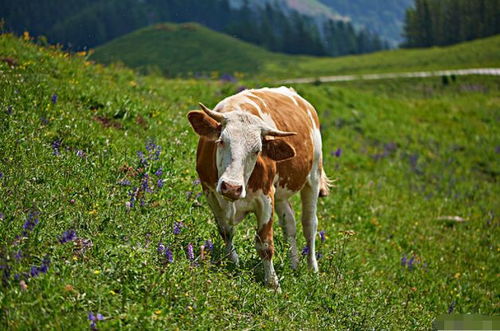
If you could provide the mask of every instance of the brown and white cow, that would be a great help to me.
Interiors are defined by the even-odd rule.
[[[263,261],[266,283],[274,288],[279,289],[278,279],[273,266],[272,259],[274,253],[273,236],[273,210],[277,213],[290,246],[291,266],[296,269],[299,260],[296,242],[296,227],[294,213],[288,199],[294,194],[300,191],[302,203],[302,222],[304,235],[308,246],[308,264],[313,271],[318,271],[315,248],[315,240],[317,229],[316,205],[318,197],[327,195],[329,183],[322,166],[322,145],[318,117],[313,106],[289,87],[246,90],[222,100],[212,111],[200,103],[202,111],[191,111],[188,115],[189,122],[200,137],[197,152],[197,170],[210,207],[216,220],[220,234],[225,242],[228,256],[234,263],[238,264],[238,257],[233,247],[233,227],[237,224],[249,213],[256,213],[257,220],[256,249]]]

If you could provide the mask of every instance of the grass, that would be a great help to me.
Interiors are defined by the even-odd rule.
[[[223,242],[218,236],[214,221],[195,181],[194,158],[197,139],[184,115],[200,101],[212,107],[221,98],[234,93],[239,85],[205,80],[167,80],[152,76],[138,76],[128,69],[91,65],[84,56],[70,56],[53,48],[47,49],[4,34],[0,38],[0,90],[0,197],[0,261],[2,277],[0,296],[0,324],[6,329],[81,329],[89,327],[88,312],[103,314],[104,320],[96,322],[98,328],[240,329],[251,328],[280,329],[428,329],[435,318],[452,310],[458,313],[498,314],[499,163],[500,130],[498,108],[500,97],[498,78],[463,78],[445,85],[437,79],[338,85],[296,86],[297,90],[317,107],[322,123],[326,171],[336,184],[330,197],[322,200],[319,206],[320,229],[325,231],[328,239],[320,245],[320,274],[312,275],[302,260],[298,271],[291,271],[286,256],[286,244],[278,226],[275,230],[276,255],[275,264],[284,294],[278,295],[262,286],[262,269],[253,244],[255,220],[250,217],[237,228],[236,245],[242,264],[238,269],[223,262]],[[151,139],[162,148],[157,160],[152,156],[147,165],[141,163],[137,150],[149,155],[145,146]],[[173,251],[174,263],[167,263],[164,255],[156,251],[161,242]],[[200,247],[208,239],[215,245],[205,260],[200,258]],[[152,192],[132,190],[144,182],[144,173],[149,173]],[[78,240],[59,243],[62,233],[75,229]],[[188,244],[194,245],[195,264],[185,256]],[[131,190],[138,193],[135,205],[128,210]],[[184,224],[179,235],[172,233],[176,221]],[[404,256],[413,260],[412,267],[400,265]],[[460,216],[464,223],[442,218],[448,216]],[[157,179],[163,179],[163,188],[157,188]],[[331,152],[342,148],[340,158]],[[40,275],[31,277],[32,266]],[[27,219],[33,224],[24,230]],[[163,175],[153,174],[162,167]],[[258,86],[258,82],[241,82]]]
[[[120,62],[143,73],[159,73],[171,77],[190,77],[198,75],[211,75],[216,78],[223,74],[243,74],[249,77],[258,76],[260,80],[274,81],[278,79],[335,75],[416,71],[488,67],[500,67],[500,35],[447,47],[436,47],[428,49],[405,49],[384,51],[371,54],[339,57],[335,58],[323,57],[293,56],[269,52],[259,47],[211,30],[193,22],[179,25],[165,23],[142,29],[116,39],[97,48],[91,59],[104,64]]]

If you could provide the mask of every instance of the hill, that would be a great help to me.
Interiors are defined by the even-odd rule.
[[[117,39],[96,49],[91,59],[107,64],[118,60],[132,68],[136,68],[143,72],[151,68],[156,68],[170,76],[215,72],[228,73],[240,72],[264,78],[275,79],[350,74],[375,73],[486,67],[500,67],[500,36],[487,38],[446,47],[438,47],[426,49],[411,49],[391,50],[365,55],[348,56],[335,58],[296,56],[268,52],[255,46],[213,31],[196,24],[179,25],[162,24],[143,29]]]
[[[227,73],[242,72],[255,74],[263,70],[263,65],[267,62],[273,62],[285,56],[268,52],[261,48],[221,33],[216,32],[195,23],[173,24],[163,23],[139,30],[116,39],[96,49],[90,59],[107,64],[119,61],[130,67],[135,68],[142,72],[157,71],[172,77],[182,74],[208,74],[214,71],[221,73]]]
[[[223,83],[219,81],[173,80],[137,75],[128,69],[95,65],[87,61],[85,54],[67,54],[54,47],[47,48],[9,35],[0,35],[0,232],[0,321],[7,330],[56,329],[185,329],[353,329],[427,329],[445,313],[495,315],[499,301],[494,290],[498,283],[499,165],[500,128],[498,120],[499,79],[469,77],[444,85],[440,79],[403,81],[348,87],[328,84],[295,86],[297,90],[317,108],[322,126],[325,171],[336,182],[330,197],[322,200],[318,206],[319,229],[324,231],[324,242],[318,238],[319,274],[310,274],[303,257],[297,272],[291,269],[287,260],[288,243],[275,222],[275,267],[281,279],[282,295],[264,288],[262,265],[254,247],[255,223],[250,216],[236,228],[235,243],[242,264],[238,267],[226,264],[224,246],[196,179],[195,158],[197,139],[185,116],[200,100],[209,106],[236,92],[241,83],[254,88],[264,82]],[[297,245],[306,247],[299,221]],[[291,199],[296,211],[300,210],[298,200]]]

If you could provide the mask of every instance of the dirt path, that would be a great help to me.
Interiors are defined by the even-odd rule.
[[[360,80],[377,80],[384,79],[407,78],[420,78],[425,77],[448,76],[482,75],[495,76],[500,76],[500,68],[478,68],[476,69],[461,69],[453,70],[433,71],[411,72],[390,73],[370,74],[349,75],[329,76],[323,76],[311,78],[299,78],[280,81],[279,83],[284,84],[317,83],[318,82],[336,82]]]

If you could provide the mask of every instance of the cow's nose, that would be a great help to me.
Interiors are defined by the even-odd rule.
[[[221,184],[220,189],[221,187],[221,193],[225,196],[233,200],[236,200],[240,198],[242,191],[243,187],[240,185],[235,185],[229,184],[223,181]]]

